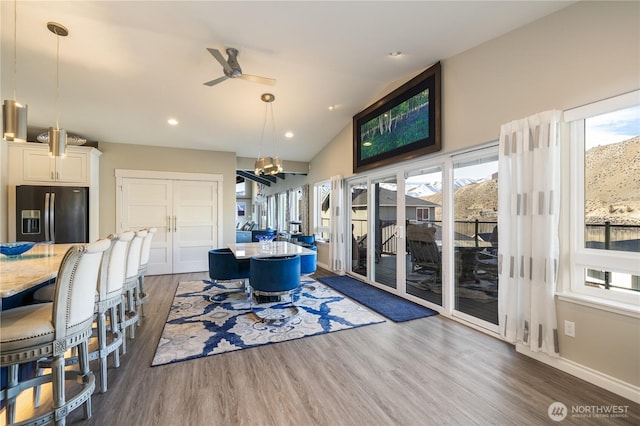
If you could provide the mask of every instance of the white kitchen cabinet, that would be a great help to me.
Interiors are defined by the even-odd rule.
[[[47,144],[33,143],[9,143],[9,182],[14,185],[33,184],[50,184],[86,186],[90,187],[94,184],[93,180],[97,175],[98,159],[101,153],[96,149],[91,147],[77,146],[67,146],[65,157],[50,157]]]
[[[93,241],[99,238],[99,159],[102,153],[94,147],[80,146],[67,146],[65,158],[54,158],[49,155],[48,144],[29,142],[25,143],[15,142],[8,142],[7,156],[8,162],[7,184],[8,192],[8,236],[11,241],[15,241],[16,232],[15,227],[15,187],[22,185],[80,186],[89,188],[89,241]]]

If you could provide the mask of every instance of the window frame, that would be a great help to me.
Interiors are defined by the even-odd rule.
[[[638,253],[632,252],[589,248],[585,247],[585,216],[584,212],[585,194],[585,176],[584,165],[585,143],[585,120],[592,117],[640,105],[640,90],[632,92],[565,111],[564,113],[567,154],[562,161],[563,166],[568,168],[568,181],[563,187],[564,193],[569,193],[569,215],[564,215],[561,224],[569,229],[568,241],[569,263],[569,283],[564,284],[559,295],[583,299],[594,305],[607,305],[621,312],[629,312],[640,316],[640,292],[637,294],[593,287],[585,285],[585,269],[591,269],[640,275],[640,259]]]

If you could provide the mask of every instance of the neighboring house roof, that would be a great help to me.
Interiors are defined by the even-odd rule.
[[[379,206],[397,206],[397,191],[390,190],[383,188],[379,188]],[[405,194],[405,207],[437,207],[440,205],[411,196]],[[367,207],[367,193],[363,191],[358,193],[353,193],[354,197],[352,200],[352,207]]]

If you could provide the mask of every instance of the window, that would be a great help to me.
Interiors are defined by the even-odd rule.
[[[416,220],[419,221],[429,221],[430,217],[429,216],[429,210],[430,209],[426,208],[417,207],[416,210]]]
[[[330,206],[331,184],[328,180],[314,185],[314,232],[318,240],[329,241],[330,225],[330,219],[331,215]]]
[[[276,194],[277,199],[276,218],[277,228],[280,232],[284,232],[288,231],[287,217],[288,215],[288,197],[287,192],[284,192]]]
[[[303,209],[302,204],[302,188],[296,188],[291,190],[287,191],[288,201],[288,218],[284,219],[288,221],[286,229],[292,232],[297,232],[301,229],[299,225],[294,225],[290,222],[302,222],[302,213]]]
[[[637,311],[640,303],[640,91],[565,112],[565,120],[570,123],[571,145],[571,178],[569,186],[571,197],[571,220],[571,252],[572,256],[571,291],[633,306]]]

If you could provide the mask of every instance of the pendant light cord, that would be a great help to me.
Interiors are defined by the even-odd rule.
[[[276,128],[273,109],[273,104],[269,102],[271,116],[272,124],[272,131],[273,143],[272,147],[274,156],[277,156],[276,147]]]
[[[268,112],[267,110],[269,105],[268,103],[265,103],[265,111],[264,118],[261,135],[260,142],[259,154],[258,155],[257,160],[260,160],[263,146],[264,135],[266,127],[267,122]]]
[[[57,63],[56,70],[56,128],[59,129],[59,96],[60,92],[59,73],[59,51],[60,37],[56,31],[57,48],[56,57],[56,65]]]
[[[17,99],[16,94],[16,90],[17,82],[16,84],[17,74],[17,0],[15,0],[14,3],[14,43],[13,60],[14,64],[13,73],[13,98],[15,102]]]

